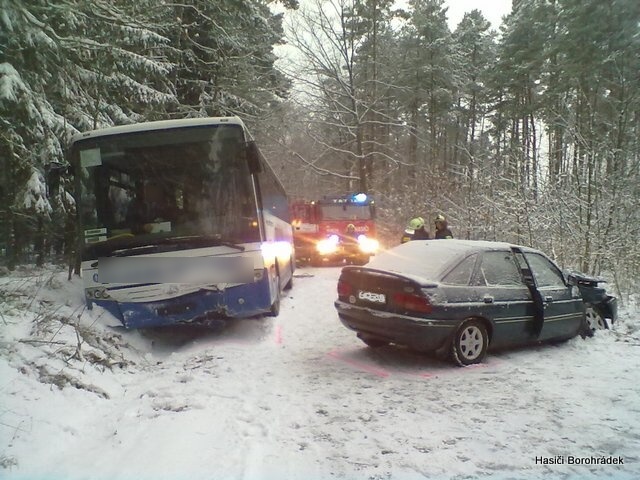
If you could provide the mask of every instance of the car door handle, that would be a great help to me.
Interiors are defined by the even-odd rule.
[[[553,297],[551,296],[545,296],[544,299],[545,302],[549,303],[553,302]]]
[[[489,295],[485,295],[483,298],[484,303],[485,303],[489,304],[494,302],[494,297]]]

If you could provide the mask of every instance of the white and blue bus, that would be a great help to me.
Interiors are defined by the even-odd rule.
[[[87,304],[101,306],[118,318],[126,328],[142,328],[193,322],[208,324],[266,314],[279,315],[281,290],[291,288],[295,265],[287,196],[275,173],[259,151],[241,120],[235,116],[162,121],[115,127],[78,134],[72,139],[70,161],[75,175],[79,228],[79,249]]]

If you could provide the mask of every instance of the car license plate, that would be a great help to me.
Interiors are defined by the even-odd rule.
[[[386,298],[385,294],[365,291],[359,291],[358,295],[358,299],[370,302],[380,304],[386,304]]]

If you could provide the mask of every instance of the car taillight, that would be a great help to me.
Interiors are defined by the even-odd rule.
[[[432,310],[432,306],[427,298],[423,296],[415,294],[401,292],[397,292],[392,296],[395,306],[403,310],[422,313],[430,313]]]
[[[352,294],[353,293],[353,289],[351,285],[345,281],[344,280],[340,280],[339,279],[337,288],[338,296],[341,297],[346,297]]]

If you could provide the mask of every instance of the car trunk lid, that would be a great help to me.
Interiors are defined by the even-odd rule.
[[[349,267],[343,268],[338,284],[338,296],[341,301],[354,305],[396,314],[415,316],[420,316],[430,313],[432,308],[431,301],[425,290],[431,288],[435,288],[437,284],[415,277],[364,267]]]

